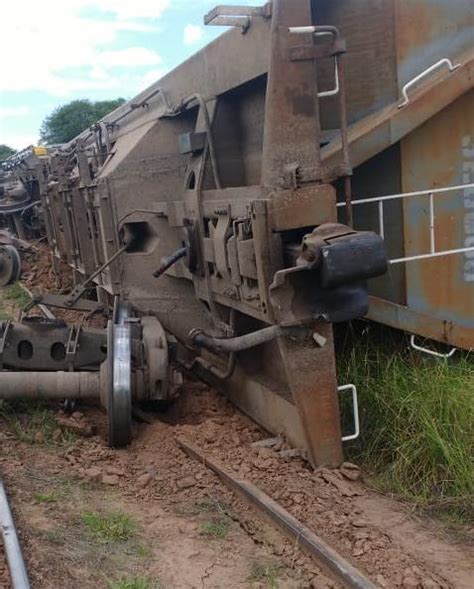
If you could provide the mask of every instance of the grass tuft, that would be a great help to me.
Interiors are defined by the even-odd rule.
[[[53,492],[45,493],[39,492],[35,494],[35,500],[39,503],[46,503],[44,504],[54,503],[58,501],[59,497],[57,493]]]
[[[281,568],[281,566],[276,563],[267,563],[255,561],[252,565],[249,577],[249,581],[254,582],[262,582],[272,589],[277,589],[278,585],[278,578]]]
[[[105,513],[98,513],[86,512],[80,515],[83,523],[97,540],[102,543],[107,543],[126,542],[134,536],[136,528],[136,524],[130,516],[126,514],[117,512],[104,514]]]
[[[75,434],[69,430],[61,430],[58,426],[54,413],[48,409],[44,403],[30,400],[17,400],[3,403],[0,407],[0,418],[3,419],[11,431],[19,441],[32,445],[61,446],[68,446],[77,439]]]
[[[3,294],[4,298],[9,301],[20,307],[26,306],[31,300],[29,296],[22,288],[18,282],[12,285],[5,288]]]
[[[115,581],[111,581],[107,582],[107,588],[110,589],[160,589],[161,585],[159,583],[151,581],[151,580],[145,577],[128,577]]]
[[[453,510],[467,521],[473,517],[474,481],[472,458],[474,454],[474,364],[472,356],[459,354],[455,360],[431,359],[409,350],[406,345],[381,342],[370,336],[356,338],[338,355],[340,382],[354,382],[358,388],[361,425],[361,437],[347,447],[347,453],[373,475],[372,481],[375,486],[415,501],[421,505],[438,511]]]
[[[203,523],[201,527],[201,534],[210,538],[218,539],[222,539],[226,537],[230,530],[230,522],[228,518],[223,517],[219,517]]]

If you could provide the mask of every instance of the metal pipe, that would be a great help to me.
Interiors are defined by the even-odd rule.
[[[4,485],[0,480],[0,524],[2,531],[3,543],[10,574],[11,585],[13,589],[30,589],[30,585],[18,537],[9,505]]]
[[[154,278],[158,278],[166,272],[169,268],[175,264],[181,259],[185,257],[187,253],[187,247],[182,247],[170,255],[166,256],[161,259],[159,268],[153,273]]]
[[[349,227],[353,227],[352,191],[350,174],[350,159],[348,137],[348,127],[346,101],[345,70],[343,54],[336,56],[336,63],[339,63],[339,79],[340,83],[339,102],[340,128],[342,147],[343,161],[347,174],[344,179],[344,190],[346,218],[346,223]]]
[[[25,372],[14,372],[6,371],[0,373],[0,398],[8,400],[21,398],[46,399],[61,399],[100,398],[100,372],[94,372]]]
[[[198,356],[187,366],[187,369],[192,370],[196,364],[198,365],[212,374],[213,376],[222,381],[228,380],[233,375],[236,364],[236,352],[231,352],[228,356],[227,365],[226,369],[222,370],[205,359]],[[233,333],[235,326],[236,314],[235,309],[231,309],[230,316],[230,327]]]
[[[273,325],[257,331],[241,336],[230,338],[217,338],[209,335],[199,330],[192,330],[189,335],[192,342],[196,347],[203,348],[213,352],[239,352],[268,342],[278,337],[294,335],[300,335],[303,328],[299,326],[295,327],[285,327],[278,325]]]
[[[66,302],[68,306],[72,306],[82,297],[86,290],[88,285],[93,282],[96,277],[98,276],[109,266],[122,254],[129,248],[130,244],[126,244],[120,248],[101,266],[92,274],[81,284],[76,286],[67,299]]]

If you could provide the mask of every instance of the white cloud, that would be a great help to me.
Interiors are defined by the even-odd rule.
[[[14,149],[19,150],[27,147],[31,145],[38,145],[38,134],[28,134],[6,133],[2,131],[0,137],[0,143],[8,146]]]
[[[115,14],[120,20],[133,19],[158,19],[166,8],[171,4],[171,0],[79,0],[79,3],[97,8],[105,12],[109,12]]]
[[[74,91],[114,89],[119,78],[116,68],[154,68],[162,62],[159,54],[147,48],[138,46],[122,50],[112,50],[113,46],[121,32],[157,31],[157,21],[172,0],[42,0],[24,0],[20,2],[10,2],[0,20],[0,44],[2,55],[11,57],[2,60],[0,79],[0,91],[44,91],[56,96],[66,96]],[[129,73],[128,86],[122,93],[132,94],[138,90],[143,71]]]
[[[0,118],[15,118],[22,117],[29,114],[30,110],[28,106],[8,107],[4,107],[0,106]]]
[[[183,40],[186,45],[190,45],[194,44],[198,42],[202,39],[204,32],[201,26],[191,24],[187,24],[184,28],[183,35]]]
[[[127,67],[154,66],[162,62],[160,55],[154,51],[143,47],[131,47],[126,49],[113,51],[104,51],[98,55],[96,62],[99,66],[108,67]]]

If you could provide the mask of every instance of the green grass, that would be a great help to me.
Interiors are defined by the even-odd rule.
[[[52,503],[56,503],[59,499],[59,494],[54,492],[42,493],[43,492],[39,492],[35,494],[35,500],[39,503],[43,503],[47,504]]]
[[[371,482],[383,490],[390,491],[437,511],[453,511],[467,521],[473,518],[474,490],[473,460],[474,452],[474,361],[472,357],[458,352],[452,360],[433,359],[408,350],[406,342],[379,340],[376,335],[357,336],[346,341],[338,356],[340,383],[351,382],[358,387],[361,434],[359,440],[346,446],[346,454],[372,474]]]
[[[136,525],[132,518],[127,514],[118,512],[108,513],[101,513],[85,512],[81,514],[81,520],[98,542],[103,543],[108,543],[125,542],[129,540],[134,536],[136,529]]]
[[[10,301],[16,305],[20,307],[26,306],[31,300],[29,296],[22,288],[18,283],[16,283],[4,289],[3,296],[6,300]]]
[[[201,531],[202,535],[210,538],[217,539],[224,539],[228,534],[230,530],[230,522],[228,518],[224,517],[219,517],[203,523],[201,527]]]
[[[148,577],[129,577],[114,581],[107,581],[107,589],[160,589],[161,585],[155,581],[151,581]]]
[[[30,400],[17,400],[3,403],[0,407],[0,416],[18,440],[31,445],[62,446],[68,446],[76,440],[76,435],[68,429],[60,430],[53,413],[44,403]]]
[[[276,563],[253,562],[249,577],[249,581],[254,582],[262,582],[272,589],[278,589],[278,578],[281,566]]]

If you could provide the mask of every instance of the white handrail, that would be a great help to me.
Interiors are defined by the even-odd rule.
[[[431,66],[427,68],[408,82],[403,86],[402,91],[403,100],[398,106],[399,109],[405,106],[409,103],[408,93],[408,89],[412,88],[418,82],[423,78],[437,69],[441,66],[445,64],[449,66],[449,71],[451,72],[459,68],[462,64],[457,64],[453,66],[451,61],[447,58],[443,58]]]
[[[474,246],[464,247],[441,251],[436,251],[435,214],[435,205],[434,198],[435,196],[459,190],[474,189],[474,183],[416,191],[408,193],[402,193],[382,196],[380,197],[356,199],[352,201],[352,206],[367,204],[377,204],[378,210],[379,235],[385,239],[385,230],[384,205],[385,201],[400,200],[412,197],[429,196],[429,221],[430,249],[429,253],[426,253],[402,257],[389,260],[389,264],[395,264],[421,260],[469,252],[474,251]],[[347,203],[339,202],[336,207],[345,207]]]

